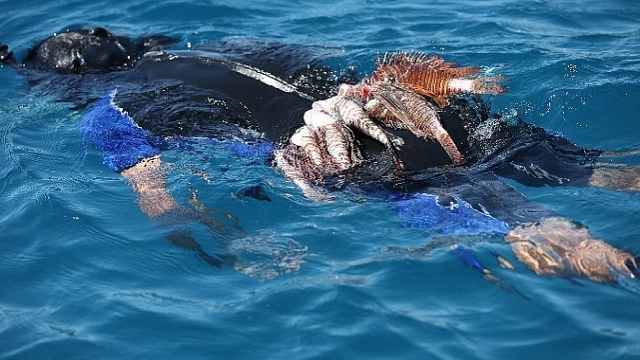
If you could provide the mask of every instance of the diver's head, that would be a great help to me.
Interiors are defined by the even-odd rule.
[[[80,74],[112,71],[129,67],[135,62],[137,54],[134,53],[134,48],[128,38],[115,36],[105,29],[98,27],[91,30],[77,30],[60,33],[46,39],[30,52],[25,60],[26,64],[45,70],[61,73],[71,73]]]

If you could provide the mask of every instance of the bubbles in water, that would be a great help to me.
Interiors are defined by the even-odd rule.
[[[562,65],[564,65],[567,73],[564,74],[564,78],[569,78],[574,79],[576,78],[577,68],[577,64],[566,64],[566,63]]]

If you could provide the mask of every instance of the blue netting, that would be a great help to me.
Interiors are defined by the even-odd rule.
[[[165,140],[162,144],[156,145],[162,150],[197,151],[199,145],[205,145],[228,151],[236,156],[241,158],[266,161],[271,156],[272,152],[276,149],[276,145],[270,142],[260,139],[253,139],[249,140],[239,139],[231,139],[221,140],[209,138],[199,138],[176,137]]]
[[[89,139],[94,145],[97,150],[101,152],[103,163],[112,170],[118,172],[134,165],[142,159],[159,154],[159,149],[152,144],[153,140],[150,132],[142,129],[125,113],[118,109],[113,102],[115,90],[97,102],[93,107],[78,123],[85,139]]]
[[[256,141],[246,142],[242,140],[230,140],[222,141],[214,139],[209,140],[214,144],[226,150],[231,152],[238,157],[252,159],[261,159],[266,160],[276,148],[275,144],[265,141]]]
[[[417,194],[407,196],[399,199],[395,199],[393,205],[401,221],[401,226],[406,227],[423,228],[440,234],[451,235],[467,235],[488,234],[505,235],[510,229],[508,225],[502,221],[480,212],[474,209],[467,203],[456,197],[452,197],[455,201],[455,205],[446,207],[438,204],[437,197],[433,195],[423,194]]]

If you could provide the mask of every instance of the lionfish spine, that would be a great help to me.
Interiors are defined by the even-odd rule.
[[[397,85],[389,84],[380,84],[376,97],[392,114],[400,125],[396,125],[396,127],[404,126],[417,136],[438,141],[447,154],[455,165],[464,163],[464,158],[447,132],[442,126],[436,109],[420,95],[406,88]]]
[[[435,65],[439,64],[437,63],[438,59],[443,61],[444,63],[443,59],[436,56],[429,56],[424,53],[425,52],[413,51],[408,52],[401,51],[397,52],[385,52],[382,58],[378,57],[376,63],[378,67],[386,64],[394,62],[415,63],[427,63]]]
[[[437,140],[452,161],[454,165],[459,165],[465,162],[464,156],[460,152],[455,143],[449,134],[444,128],[440,122],[440,118],[436,110],[431,104],[421,99],[419,102],[416,98],[416,101],[411,101],[409,106],[410,118],[414,119],[414,126],[422,132],[427,138],[431,138]]]

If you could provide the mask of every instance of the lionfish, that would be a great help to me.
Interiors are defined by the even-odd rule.
[[[379,83],[374,94],[374,100],[370,101],[365,107],[371,115],[382,120],[385,125],[392,128],[408,130],[417,136],[438,141],[454,164],[459,165],[465,162],[464,156],[457,147],[455,143],[440,122],[440,118],[435,107],[422,96],[412,91],[407,91],[406,87],[388,83]]]
[[[363,160],[362,154],[356,145],[353,131],[336,117],[315,109],[311,109],[304,114],[307,124],[298,129],[291,138],[288,145],[274,152],[274,159],[276,164],[288,178],[292,179],[302,190],[305,196],[315,200],[322,201],[328,198],[327,193],[312,185],[320,185],[326,176],[336,174],[357,164]]]
[[[394,53],[386,53],[382,58],[378,58],[375,71],[369,76],[368,81],[373,86],[381,82],[391,82],[401,85],[414,92],[428,97],[434,101],[442,108],[448,105],[449,97],[463,93],[488,94],[501,94],[506,91],[505,87],[497,82],[504,80],[502,76],[471,77],[479,74],[480,70],[475,66],[455,67],[458,63],[448,62],[438,56],[429,56],[420,52],[396,52]]]
[[[427,55],[417,52],[398,52],[389,54],[385,54],[383,58],[378,58],[375,71],[361,83],[356,85],[341,84],[338,95],[355,98],[362,102],[368,115],[379,120],[386,127],[409,130],[417,136],[437,140],[452,160],[454,165],[464,164],[464,157],[440,122],[437,108],[428,101],[425,96],[437,104],[439,108],[447,107],[450,97],[461,93],[500,94],[507,90],[497,82],[504,79],[500,76],[473,77],[481,72],[475,67],[455,67],[456,63],[446,62],[440,57]]]
[[[275,152],[276,164],[307,193],[312,191],[310,185],[321,183],[326,175],[339,173],[361,162],[363,158],[354,142],[354,135],[350,128],[354,128],[381,143],[393,152],[396,168],[402,169],[403,165],[396,151],[403,145],[403,139],[384,130],[380,124],[387,128],[409,130],[417,136],[438,141],[455,165],[464,164],[465,158],[440,122],[438,111],[448,105],[449,97],[463,93],[498,94],[505,92],[505,88],[497,82],[503,78],[488,76],[477,76],[480,72],[476,67],[455,67],[456,63],[446,62],[440,57],[416,53],[399,52],[388,54],[378,59],[376,70],[359,84],[353,85],[343,84],[339,87],[338,95],[325,100],[316,101],[304,115],[305,125],[293,135],[288,146]]]

